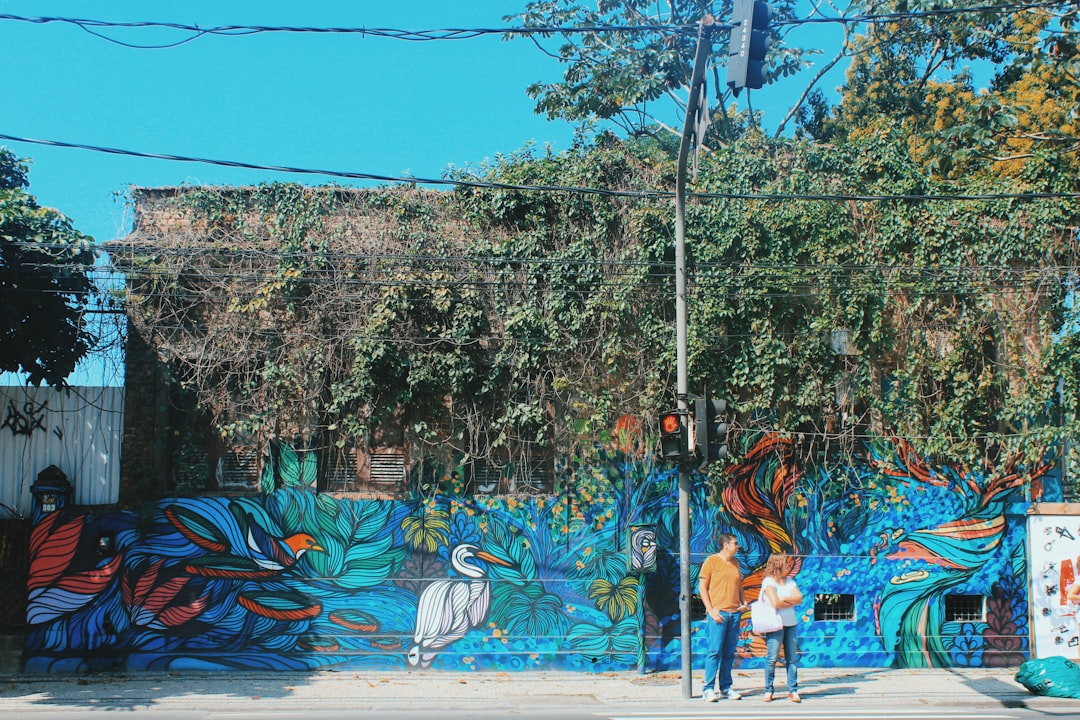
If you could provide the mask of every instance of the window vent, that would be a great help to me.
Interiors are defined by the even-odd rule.
[[[855,621],[855,596],[851,594],[816,594],[814,600],[814,621]]]
[[[235,446],[227,449],[219,461],[217,469],[217,480],[219,487],[250,486],[259,478],[259,454],[257,446]]]
[[[471,481],[474,493],[480,495],[498,494],[500,490],[501,469],[484,459],[475,459],[470,464]]]
[[[372,453],[370,456],[369,479],[372,484],[383,486],[400,486],[404,484],[406,476],[405,456],[401,453]]]
[[[951,594],[944,597],[945,612],[945,622],[981,622],[985,620],[985,597],[981,595]]]
[[[358,480],[358,473],[357,454],[355,449],[350,448],[336,452],[331,456],[326,473],[325,482],[325,489],[334,492],[348,492],[357,490]]]

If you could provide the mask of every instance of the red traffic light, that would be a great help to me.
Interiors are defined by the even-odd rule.
[[[679,433],[681,429],[681,423],[679,413],[675,412],[669,412],[660,416],[660,428],[662,433],[669,434]]]
[[[687,428],[683,411],[672,410],[661,413],[659,417],[661,454],[661,458],[683,462],[688,458],[688,439]]]

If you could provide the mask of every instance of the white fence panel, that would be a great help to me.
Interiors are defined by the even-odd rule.
[[[118,502],[120,455],[123,431],[124,389],[117,387],[73,387],[69,392],[48,388],[0,386],[0,502],[29,517],[32,505],[31,488],[39,472],[54,464],[66,474],[74,489],[72,502],[81,505],[105,505]]]

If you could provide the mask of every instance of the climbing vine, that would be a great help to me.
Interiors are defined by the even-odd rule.
[[[474,187],[441,193],[405,187],[363,191],[278,184],[246,189],[183,188],[138,196],[141,221],[131,239],[131,317],[192,389],[223,437],[244,433],[271,439],[301,437],[306,446],[334,450],[391,425],[400,428],[422,451],[505,459],[543,445],[571,454],[600,442],[615,445],[616,427],[647,436],[656,412],[674,403],[675,370],[672,199],[647,192],[674,185],[671,149],[649,140],[621,142],[602,135],[594,145],[557,155],[529,149],[453,175],[505,185],[606,188],[626,195]],[[803,452],[831,454],[875,437],[899,435],[921,452],[992,466],[1003,457],[1042,457],[1074,428],[1080,390],[1073,354],[1077,202],[1066,198],[1015,200],[992,195],[1043,188],[1042,175],[1006,182],[988,174],[949,180],[926,175],[899,134],[884,128],[829,145],[749,135],[702,160],[694,191],[687,217],[691,392],[705,389],[730,401],[738,430],[776,429],[795,438]]]

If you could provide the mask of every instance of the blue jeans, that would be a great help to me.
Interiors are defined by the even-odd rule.
[[[787,682],[789,694],[798,692],[797,676],[798,672],[798,629],[796,625],[786,626],[779,630],[766,634],[767,657],[765,669],[765,693],[773,693],[774,687],[775,671],[779,656],[781,645],[783,646],[786,663]]]
[[[742,613],[737,611],[731,612],[719,611],[720,621],[714,621],[710,615],[706,620],[708,631],[708,643],[705,664],[704,689],[713,689],[719,679],[719,692],[725,692],[732,687],[732,670],[739,638]]]

